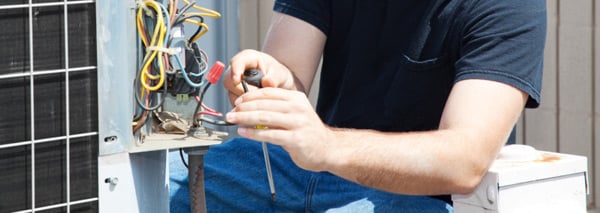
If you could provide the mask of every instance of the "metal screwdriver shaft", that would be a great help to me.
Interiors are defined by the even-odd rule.
[[[261,72],[255,69],[245,70],[243,77],[242,85],[245,93],[248,89],[247,84],[250,84],[261,88],[262,86],[261,80],[263,76]],[[272,200],[276,200],[276,194],[273,176],[272,173],[269,154],[267,144],[266,142],[262,142],[263,153],[268,180],[271,196]],[[266,126],[256,126],[257,129],[266,129]]]
[[[262,143],[263,152],[265,163],[268,179],[271,195],[272,200],[276,200],[276,195],[274,183],[274,179],[273,179],[271,167],[270,162],[269,151],[268,153],[267,143],[263,142]]]

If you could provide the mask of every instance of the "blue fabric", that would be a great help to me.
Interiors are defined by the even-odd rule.
[[[452,212],[452,207],[443,201],[424,196],[409,196],[393,194],[361,186],[328,173],[318,173],[302,170],[293,163],[287,153],[282,148],[269,144],[269,151],[276,190],[277,199],[272,202],[269,188],[261,144],[247,139],[239,138],[211,148],[205,156],[205,182],[208,212]]]
[[[188,169],[184,165],[181,160],[179,155],[179,151],[169,152],[169,174],[170,212],[173,213],[183,213],[190,212],[190,201],[188,185]],[[187,155],[185,155],[185,159],[187,159]]]

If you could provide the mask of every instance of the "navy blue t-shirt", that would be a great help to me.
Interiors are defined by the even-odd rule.
[[[487,79],[508,84],[529,94],[528,107],[537,107],[540,102],[543,56],[546,28],[546,11],[545,0],[323,0],[277,0],[274,7],[276,11],[296,17],[318,28],[327,36],[320,85],[317,112],[326,124],[337,127],[380,130],[385,131],[416,131],[437,129],[446,100],[454,83],[466,79]]]
[[[374,129],[384,131],[407,131],[430,130],[437,128],[445,102],[454,83],[466,79],[487,79],[509,84],[529,94],[528,107],[539,106],[542,75],[543,50],[545,41],[546,17],[545,0],[504,0],[500,1],[486,0],[277,0],[273,10],[296,17],[313,25],[322,31],[327,37],[322,70],[317,111],[326,124],[338,127]]]

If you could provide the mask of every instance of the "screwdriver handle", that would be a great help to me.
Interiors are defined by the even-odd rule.
[[[249,70],[245,70],[242,78],[245,81],[249,84],[255,86],[259,88],[262,88],[262,79],[264,75],[263,74],[260,70],[256,69],[247,69]]]

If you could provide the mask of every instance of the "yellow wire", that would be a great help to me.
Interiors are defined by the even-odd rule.
[[[188,19],[187,18],[186,22],[198,25],[202,27],[202,31],[196,35],[193,39],[192,37],[191,42],[195,42],[196,41],[201,37],[208,32],[209,28],[205,23],[199,21]]]
[[[142,67],[142,71],[140,73],[140,80],[142,87],[142,94],[147,91],[155,91],[159,89],[163,86],[165,79],[165,67],[162,59],[156,57],[162,52],[158,50],[153,50],[147,52],[144,58],[146,62]],[[156,1],[144,1],[138,10],[136,19],[137,29],[140,34],[144,33],[143,11],[145,11],[152,14],[146,10],[153,9],[156,13],[157,23],[151,38],[141,39],[146,48],[154,46],[159,47],[164,47],[165,45],[164,41],[168,29],[171,23],[167,26],[164,21],[163,12],[161,6]],[[195,15],[214,18],[220,18],[221,14],[213,10],[202,7],[193,4],[192,7],[203,12],[195,13],[186,13],[185,16]],[[190,40],[194,42],[207,33],[209,28],[205,23],[198,21],[189,19],[185,21],[200,26],[203,30]],[[158,60],[159,73],[156,76],[149,72],[149,68],[154,60]],[[173,0],[170,0],[170,6],[168,9],[169,14],[174,14]],[[159,82],[154,86],[149,85],[148,80],[158,80]],[[181,0],[188,5],[192,4],[187,0]]]
[[[147,58],[146,62],[142,68],[142,72],[140,72],[140,82],[144,90],[155,91],[159,89],[163,86],[165,79],[165,74],[164,67],[162,59],[158,59],[159,69],[159,75],[153,75],[147,71],[152,62],[157,56],[160,51],[155,50],[146,54],[145,59]],[[144,5],[153,9],[157,12],[157,23],[151,40],[149,45],[146,41],[142,41],[146,47],[152,46],[163,47],[166,34],[167,28],[164,22],[162,10],[160,6],[157,2],[151,1],[144,1],[143,3]],[[143,31],[141,26],[143,23],[143,13],[144,8],[140,7],[138,11],[136,23],[138,24],[137,28],[140,35]],[[147,81],[149,77],[152,81],[157,79],[160,81],[154,86],[148,85]]]
[[[145,47],[152,46],[157,46],[163,43],[160,39],[164,39],[163,28],[164,24],[164,20],[162,19],[162,15],[157,16],[157,25],[154,31],[151,41],[150,45],[148,45]],[[141,70],[146,71],[151,64],[151,62],[155,59],[157,54],[158,54],[158,51],[151,51],[150,55],[146,61],[146,63]],[[155,3],[157,2],[149,1],[145,1],[145,4],[149,4],[157,13],[157,14],[161,14],[162,11],[160,6]],[[150,79],[155,80],[160,78],[160,74],[159,76],[153,75],[147,72],[142,72],[142,74],[147,75]],[[163,61],[159,60],[159,66],[161,69],[160,63]],[[144,81],[143,86],[147,86]],[[157,40],[156,36],[157,37],[158,35],[159,39]],[[140,17],[142,16],[137,16]]]
[[[214,18],[220,18],[221,16],[221,14],[213,10],[198,6],[194,4],[192,7],[198,10],[205,12],[206,13],[198,13],[203,15],[204,16]],[[192,4],[187,0],[181,0],[188,5]]]

